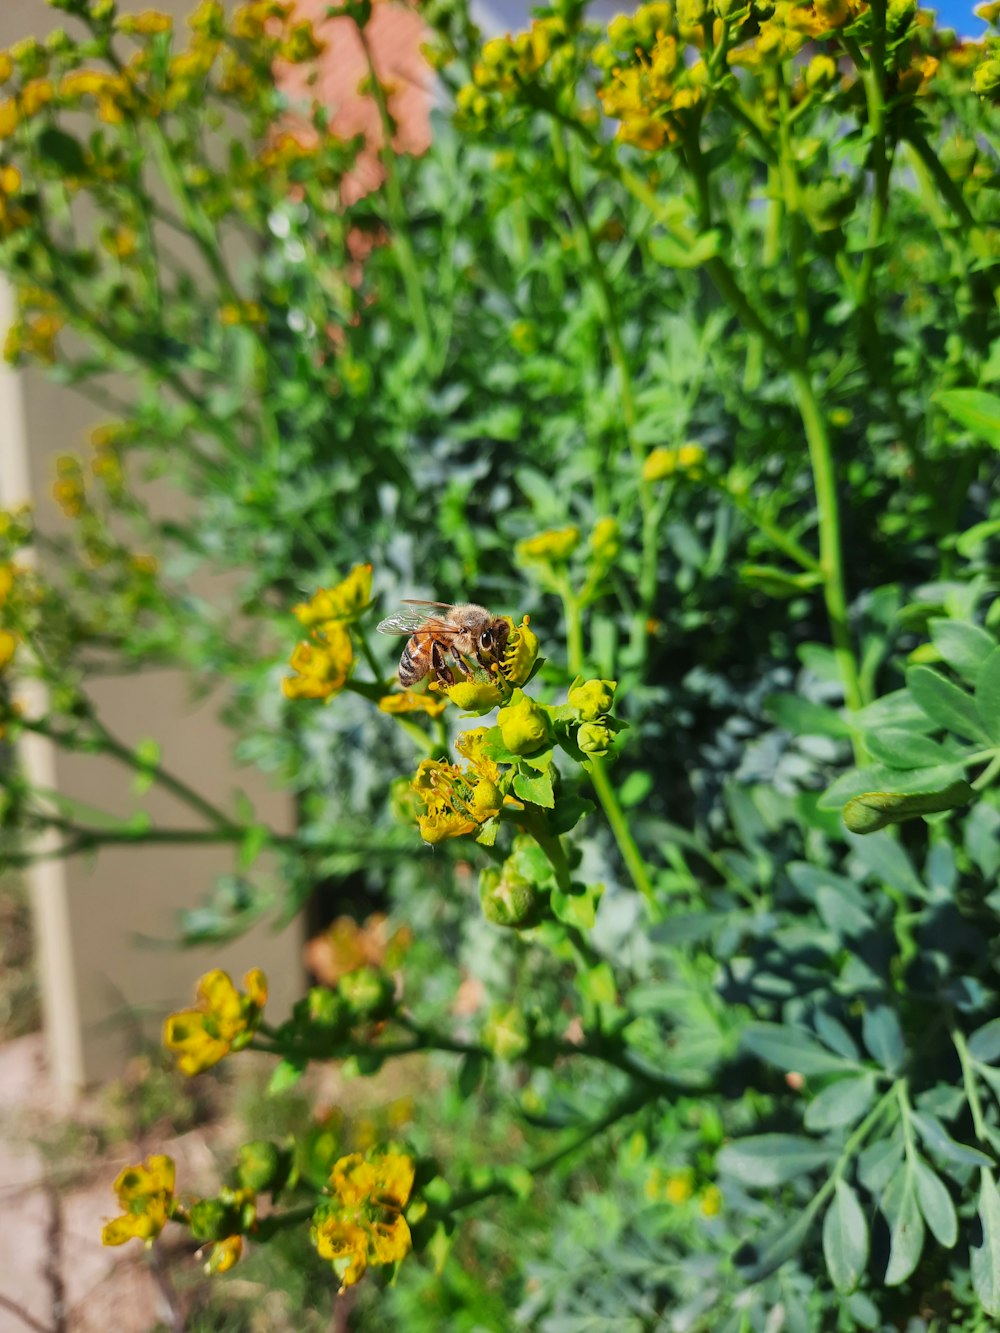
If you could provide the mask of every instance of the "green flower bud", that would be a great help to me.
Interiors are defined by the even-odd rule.
[[[614,733],[604,722],[594,722],[582,723],[577,732],[577,744],[584,753],[596,756],[600,756],[606,754],[610,746]]]
[[[338,991],[355,1016],[373,1020],[383,1019],[391,1013],[394,1007],[394,986],[392,978],[377,968],[366,966],[341,977],[338,983]]]
[[[530,1035],[526,1018],[520,1010],[514,1007],[504,1009],[494,1009],[483,1031],[483,1041],[486,1046],[498,1059],[508,1062],[518,1059],[530,1047]]]
[[[619,15],[611,19],[608,28],[608,37],[611,44],[620,50],[626,50],[635,45],[636,36],[631,19],[624,15]]]
[[[498,786],[491,780],[487,778],[480,778],[476,783],[468,802],[468,809],[471,817],[478,822],[482,822],[498,813],[503,803],[503,794]]]
[[[657,2],[645,4],[636,11],[633,17],[635,40],[643,44],[652,42],[660,32],[669,31],[672,15],[672,6],[660,0]]]
[[[199,1242],[215,1241],[224,1239],[239,1230],[239,1210],[217,1198],[198,1200],[189,1210],[191,1235]]]
[[[524,562],[548,565],[560,564],[566,562],[580,543],[581,535],[578,528],[572,526],[562,529],[545,531],[533,537],[518,542],[515,549],[517,557]]]
[[[837,78],[838,72],[837,62],[830,56],[825,54],[817,54],[812,59],[807,67],[805,77],[806,86],[811,90],[821,90],[831,87]]]
[[[593,679],[571,686],[568,695],[568,704],[575,709],[583,722],[594,722],[600,717],[608,713],[613,706],[616,682],[600,679]]]
[[[254,1140],[243,1144],[239,1147],[236,1174],[239,1185],[256,1193],[270,1189],[284,1172],[284,1165],[281,1152],[276,1145],[267,1140]]]
[[[979,95],[993,99],[1000,98],[1000,58],[990,58],[979,64],[974,71],[972,83],[973,91]]]
[[[342,995],[327,987],[312,987],[307,996],[307,1018],[311,1024],[327,1029],[346,1028],[350,1018],[349,1007]]]
[[[504,744],[511,753],[521,755],[532,754],[549,743],[550,737],[549,719],[546,710],[517,690],[510,706],[500,710],[497,718]]]
[[[544,913],[547,902],[547,894],[541,887],[522,874],[508,860],[501,870],[491,867],[484,870],[480,877],[480,901],[486,919],[501,927],[516,929],[526,929],[537,924]]]
[[[494,682],[490,681],[463,680],[447,687],[445,691],[452,702],[465,711],[481,715],[489,712],[499,704],[502,698],[500,690]]]

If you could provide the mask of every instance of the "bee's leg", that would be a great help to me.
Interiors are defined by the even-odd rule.
[[[439,684],[446,685],[451,685],[455,683],[455,676],[446,663],[444,649],[438,641],[434,641],[431,646],[431,657],[432,669]]]
[[[464,658],[456,647],[452,646],[450,650],[454,664],[462,673],[466,679],[472,679],[473,673]]]

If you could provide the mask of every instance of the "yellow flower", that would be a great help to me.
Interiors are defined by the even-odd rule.
[[[12,99],[8,99],[0,103],[0,141],[12,135],[21,120],[16,102]]]
[[[0,50],[0,85],[8,81],[11,77],[14,71],[14,63],[8,51]]]
[[[0,193],[11,196],[17,193],[21,187],[22,179],[21,175],[17,168],[11,165],[0,168]]]
[[[531,538],[525,539],[517,543],[515,553],[519,559],[531,563],[555,564],[565,562],[580,543],[580,530],[573,526],[562,529],[545,531]]]
[[[412,1245],[409,1228],[402,1214],[412,1191],[415,1172],[413,1162],[406,1154],[387,1152],[366,1158],[358,1152],[340,1159],[332,1167],[330,1182],[333,1198],[318,1207],[313,1219],[312,1239],[321,1257],[330,1260],[341,1279],[341,1291],[360,1280],[368,1265],[397,1263],[405,1257]]]
[[[113,1186],[125,1214],[107,1223],[102,1230],[102,1244],[110,1246],[119,1245],[134,1237],[143,1240],[148,1246],[161,1231],[171,1215],[175,1180],[175,1164],[169,1156],[155,1155],[147,1158],[145,1164],[126,1167],[119,1175]]]
[[[0,630],[0,670],[5,669],[11,662],[15,654],[18,640],[15,634],[8,630]]]
[[[655,482],[677,474],[687,475],[693,477],[697,476],[705,457],[705,451],[701,446],[693,443],[688,443],[676,448],[659,447],[651,451],[644,463],[642,471],[643,480],[647,482]]]
[[[73,518],[79,516],[85,507],[86,497],[79,460],[70,455],[64,455],[57,458],[56,463],[57,479],[52,488],[53,497],[66,517]]]
[[[282,679],[282,689],[288,699],[327,699],[342,689],[347,681],[353,658],[353,652],[349,633],[339,621],[329,621],[315,637],[314,642],[299,642],[289,661],[296,675]]]
[[[172,26],[172,19],[167,15],[158,11],[148,10],[136,15],[121,15],[115,23],[118,30],[130,35],[145,36],[153,36],[169,31]]]
[[[688,1168],[671,1174],[665,1181],[664,1195],[667,1201],[676,1205],[684,1204],[692,1198],[694,1191],[694,1172]]]
[[[715,1217],[721,1212],[723,1204],[723,1198],[721,1190],[715,1185],[709,1185],[702,1193],[700,1197],[700,1210],[705,1217]]]
[[[212,1275],[225,1273],[235,1266],[242,1254],[243,1243],[242,1236],[234,1235],[214,1243],[204,1268],[206,1274]]]
[[[379,701],[379,710],[394,715],[423,711],[432,717],[440,716],[447,706],[446,700],[435,694],[406,690],[384,696]]]
[[[367,607],[370,601],[372,576],[372,564],[354,566],[349,575],[333,588],[318,590],[310,600],[292,608],[293,613],[303,626],[309,628],[332,620],[351,621],[357,618]]]
[[[55,94],[55,90],[51,81],[47,79],[33,79],[24,86],[21,91],[21,105],[23,113],[27,118],[33,117],[44,106],[50,102]]]
[[[196,1007],[169,1015],[164,1024],[163,1039],[165,1047],[177,1053],[177,1067],[184,1075],[193,1075],[214,1065],[233,1049],[240,1049],[252,1038],[267,998],[267,982],[260,969],[253,969],[244,976],[245,995],[241,994],[225,972],[215,968],[199,979],[196,995]]]

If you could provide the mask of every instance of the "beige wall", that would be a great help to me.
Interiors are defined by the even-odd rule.
[[[134,1039],[136,1018],[153,1026],[168,1009],[190,1002],[196,977],[210,966],[223,966],[236,977],[251,966],[263,966],[271,982],[273,1013],[283,1013],[302,988],[301,941],[297,924],[277,936],[264,926],[224,948],[185,953],[163,945],[175,934],[177,910],[197,905],[209,893],[215,876],[235,868],[229,847],[117,847],[92,860],[44,863],[33,872],[32,887],[45,1016],[53,1073],[63,1091],[117,1074]],[[92,693],[107,726],[126,743],[151,737],[161,744],[164,764],[215,802],[227,805],[235,787],[247,792],[264,821],[288,828],[292,809],[284,794],[268,790],[258,773],[234,769],[229,759],[227,734],[216,720],[211,702],[193,706],[186,681],[176,673],[162,671],[95,681]],[[19,374],[0,368],[0,503],[33,499],[42,528],[57,528],[62,520],[50,496],[55,454],[85,450],[88,429],[104,416],[69,390],[50,384],[34,372]],[[133,795],[128,769],[100,757],[63,754],[33,742],[24,757],[37,781],[119,815],[146,808],[156,823],[192,827],[189,810],[168,794]],[[71,21],[39,0],[0,0],[0,47]],[[181,19],[192,7],[188,0],[160,0],[159,7]],[[9,322],[9,298],[0,300],[0,325]]]

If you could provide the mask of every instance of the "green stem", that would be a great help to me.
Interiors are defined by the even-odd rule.
[[[721,479],[709,477],[709,483],[732,504],[763,534],[769,539],[776,548],[788,556],[805,570],[814,573],[820,571],[820,564],[804,547],[758,509],[748,495],[731,489]]]
[[[976,1135],[980,1142],[989,1145],[991,1152],[993,1151],[975,1077],[974,1062],[969,1052],[964,1033],[953,1023],[949,1029],[950,1035],[961,1064],[964,1087]]]
[[[632,834],[626,817],[620,805],[602,757],[592,757],[589,768],[592,785],[607,819],[634,886],[646,901],[652,916],[659,917],[659,910],[653,885],[644,859]]]
[[[858,286],[858,303],[866,308],[870,301],[877,249],[880,244],[888,210],[891,163],[886,144],[886,120],[883,88],[884,72],[886,10],[885,0],[872,0],[871,58],[862,73],[867,106],[874,182],[872,204],[867,241]]]
[[[633,1089],[611,1107],[605,1115],[588,1126],[565,1145],[528,1165],[527,1170],[533,1177],[543,1174],[574,1153],[622,1119],[645,1106],[651,1099],[648,1089]],[[469,1190],[454,1196],[442,1210],[451,1213],[464,1209],[498,1194],[507,1192],[509,1187],[505,1181],[499,1180],[478,1189]]]
[[[420,280],[419,270],[412,245],[397,159],[392,143],[394,127],[385,92],[378,75],[370,45],[363,24],[357,23],[356,28],[367,64],[372,95],[376,104],[382,128],[382,143],[380,155],[385,171],[385,193],[393,227],[393,248],[397,257],[412,317],[430,357],[433,352],[433,341],[431,324]]]
[[[819,528],[820,568],[823,575],[824,598],[836,657],[848,707],[853,711],[860,709],[866,701],[863,692],[849,627],[841,545],[839,509],[831,446],[823,413],[808,373],[804,368],[793,368],[790,374],[807,441],[817,505]],[[860,762],[860,745],[856,741],[855,752]]]

